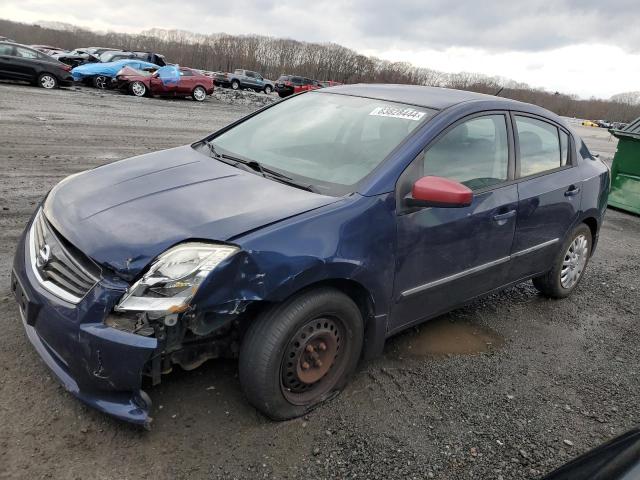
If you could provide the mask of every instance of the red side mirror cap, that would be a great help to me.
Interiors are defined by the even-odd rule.
[[[438,207],[450,208],[463,207],[471,205],[473,198],[473,193],[471,189],[464,185],[456,181],[441,177],[433,176],[426,176],[417,180],[413,186],[410,198],[406,198],[409,206]]]

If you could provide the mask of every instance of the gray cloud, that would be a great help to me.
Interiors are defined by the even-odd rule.
[[[318,0],[308,2],[297,0],[248,0],[212,3],[208,0],[140,0],[130,3],[121,3],[117,6],[100,0],[8,0],[8,6],[34,12],[34,20],[46,17],[48,21],[59,15],[73,16],[80,23],[110,25],[114,28],[140,29],[152,27],[177,28],[201,32],[256,33],[314,41],[339,43],[358,49],[378,50],[405,49],[440,49],[448,47],[473,47],[493,51],[516,51],[537,52],[575,44],[598,43],[618,45],[630,52],[640,51],[640,9],[637,0],[388,0],[344,0],[337,2]]]
[[[364,37],[368,37],[379,46],[382,41],[397,47],[411,47],[438,48],[455,46],[464,47],[476,47],[497,51],[513,50],[530,51],[539,51],[571,45],[597,42],[617,45],[632,51],[640,50],[640,6],[636,0],[597,1],[593,0],[529,0],[525,1],[493,0],[485,2],[470,0],[406,0],[386,1],[356,0],[349,6],[355,27]]]

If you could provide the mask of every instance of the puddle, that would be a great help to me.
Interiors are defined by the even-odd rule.
[[[441,319],[432,320],[398,337],[396,347],[398,353],[415,356],[442,355],[456,354],[467,355],[491,351],[501,347],[504,343],[504,339],[498,333],[487,327],[476,324],[464,322],[452,322],[446,317]]]

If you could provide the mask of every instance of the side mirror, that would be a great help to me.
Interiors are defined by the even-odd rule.
[[[156,72],[152,74],[152,78],[158,78],[159,76],[160,75]]]
[[[405,197],[405,203],[410,207],[427,207],[456,208],[465,207],[471,205],[473,198],[473,191],[466,186],[453,180],[435,176],[426,176],[417,180],[413,185],[412,192]]]

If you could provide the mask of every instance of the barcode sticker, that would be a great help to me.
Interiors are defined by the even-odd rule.
[[[420,121],[424,117],[425,113],[416,110],[412,108],[386,107],[377,107],[368,115],[375,116],[379,116],[393,118],[403,119],[407,120]]]

